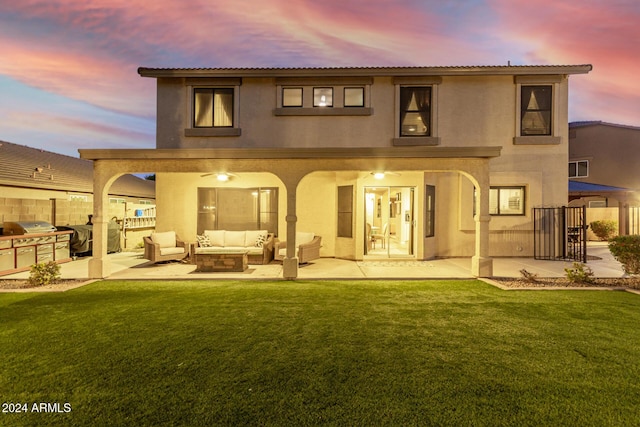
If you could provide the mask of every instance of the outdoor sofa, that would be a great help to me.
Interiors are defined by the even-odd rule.
[[[268,264],[273,260],[274,252],[274,235],[266,230],[249,230],[241,231],[219,230],[204,230],[203,235],[196,236],[197,240],[192,249],[192,254],[212,253],[239,250],[247,250],[248,264]]]

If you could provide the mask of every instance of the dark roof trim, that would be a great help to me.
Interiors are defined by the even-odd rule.
[[[321,76],[429,76],[510,75],[586,74],[592,70],[592,64],[575,65],[495,66],[447,66],[425,67],[363,67],[309,68],[150,68],[142,67],[138,68],[138,73],[143,77],[167,78],[206,77],[292,77]]]
[[[267,148],[234,149],[230,148],[206,149],[83,149],[79,150],[81,158],[95,160],[130,160],[147,159],[151,161],[158,159],[320,159],[343,158],[490,158],[500,156],[501,146],[488,146],[486,147],[393,147],[363,148],[359,147],[347,148],[281,148],[277,149]]]
[[[601,121],[579,121],[577,122],[573,122],[569,123],[569,128],[571,129],[584,127],[597,126],[605,126],[621,128],[635,130],[640,130],[640,127],[627,125],[617,124]]]

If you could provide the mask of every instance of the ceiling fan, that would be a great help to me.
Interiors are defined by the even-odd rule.
[[[224,182],[228,181],[233,178],[237,178],[239,176],[237,175],[232,173],[224,172],[215,172],[217,173],[212,173],[202,174],[201,177],[215,176],[218,181]]]

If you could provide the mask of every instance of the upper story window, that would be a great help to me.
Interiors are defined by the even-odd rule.
[[[283,88],[282,93],[282,107],[303,107],[303,88],[299,87],[294,88]]]
[[[313,107],[333,107],[333,88],[313,88]]]
[[[365,103],[365,92],[364,87],[344,87],[344,107],[364,107]]]
[[[327,77],[323,78],[309,77],[296,77],[286,78],[276,78],[277,96],[277,104],[273,114],[277,116],[359,116],[372,115],[370,96],[370,88],[373,83],[372,77]]]
[[[400,87],[400,136],[430,136],[431,128],[431,87]]]
[[[588,177],[589,161],[587,160],[583,160],[579,161],[573,161],[569,162],[569,178],[581,178]]]
[[[551,135],[552,123],[552,86],[548,85],[532,86],[523,86],[521,88],[521,121],[520,132],[521,136],[536,135]]]
[[[188,120],[185,124],[185,137],[219,137],[240,136],[241,132],[238,121],[239,115],[239,98],[241,79],[237,78],[187,78],[186,83],[188,106],[187,116]]]
[[[233,88],[196,88],[194,91],[194,105],[193,126],[198,128],[203,127],[233,127],[234,115],[234,92]]]
[[[514,139],[514,144],[561,144],[561,130],[558,113],[559,109],[558,105],[559,101],[557,94],[564,77],[553,75],[535,75],[533,76],[515,76],[517,98],[516,107],[516,135]]]
[[[396,89],[396,131],[392,142],[394,146],[433,146],[441,144],[437,129],[437,99],[438,87],[443,78],[436,76],[424,76],[422,77],[395,77],[393,81]]]

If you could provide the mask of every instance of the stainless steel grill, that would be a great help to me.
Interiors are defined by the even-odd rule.
[[[15,222],[4,222],[3,227],[3,235],[19,235],[43,233],[50,233],[58,230],[51,224],[45,221],[17,221]]]

